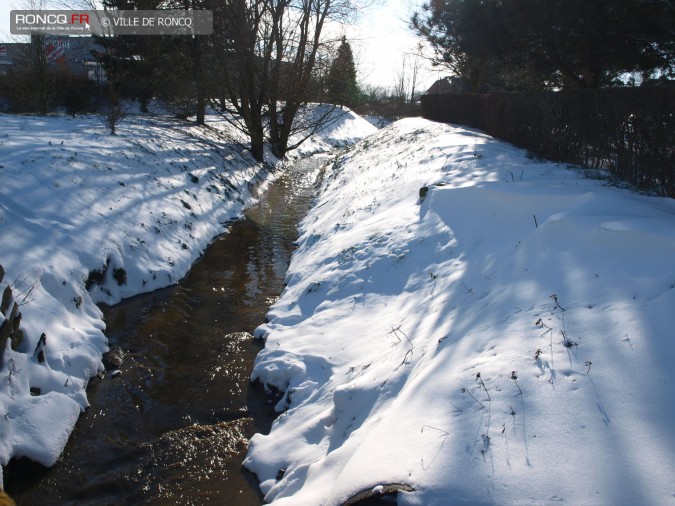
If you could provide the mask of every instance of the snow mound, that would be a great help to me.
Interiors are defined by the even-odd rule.
[[[297,132],[291,137],[289,146],[307,137],[304,143],[290,153],[291,157],[305,156],[320,152],[327,152],[336,147],[344,147],[353,144],[374,133],[378,130],[369,122],[349,109],[328,104],[309,104],[298,112],[296,118]],[[318,129],[315,125],[320,125]]]
[[[276,410],[283,411],[269,434],[253,436],[245,466],[259,476],[266,501],[276,504],[338,504],[383,484],[402,484],[398,504],[537,504],[561,501],[573,504],[664,504],[672,501],[675,493],[674,369],[675,281],[675,201],[614,188],[561,165],[530,160],[523,151],[472,130],[410,118],[388,126],[344,154],[334,166],[327,169],[319,199],[302,224],[298,248],[288,269],[287,287],[255,335],[268,339],[251,376],[283,394]]]

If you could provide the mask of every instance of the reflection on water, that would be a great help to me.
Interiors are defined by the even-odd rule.
[[[24,462],[9,466],[5,473],[5,486],[20,504],[212,504],[245,505],[262,503],[254,478],[241,469],[247,441],[254,432],[268,432],[273,416],[270,403],[248,380],[258,347],[244,331],[251,332],[263,319],[268,307],[280,294],[295,240],[297,224],[307,211],[318,170],[327,157],[301,160],[270,185],[258,204],[246,211],[246,218],[231,224],[229,233],[217,239],[178,285],[133,298],[105,310],[108,338],[127,352],[119,376],[93,382],[88,394],[92,407],[82,415],[61,460],[51,471]]]

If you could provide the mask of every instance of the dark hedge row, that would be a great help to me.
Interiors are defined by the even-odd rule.
[[[456,123],[480,129],[493,136],[527,149],[539,156],[552,160],[583,165],[588,167],[609,169],[613,174],[638,186],[656,188],[665,194],[675,198],[675,86],[646,87],[515,94],[448,94],[428,95],[422,96],[422,113],[425,118],[437,121]]]

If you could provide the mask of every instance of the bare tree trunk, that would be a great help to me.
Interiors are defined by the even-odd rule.
[[[418,55],[414,55],[411,67],[410,88],[410,104],[415,104],[415,98],[417,83],[421,66],[420,59]]]
[[[197,96],[196,113],[196,123],[202,126],[205,122],[205,110],[206,106],[205,93],[205,83],[202,69],[201,54],[201,44],[199,35],[193,38],[193,69],[195,76],[195,80]]]
[[[29,63],[33,99],[39,114],[46,115],[48,112],[49,99],[48,95],[49,79],[49,73],[44,35],[31,35],[31,39],[29,53]]]
[[[348,12],[346,4],[349,0],[234,0],[221,4],[215,13],[218,24],[213,41],[221,64],[222,80],[227,91],[229,119],[250,137],[251,151],[256,159],[261,161],[263,153],[262,146],[265,140],[269,141],[274,155],[285,156],[293,131],[296,113],[308,101],[310,80],[313,71],[317,52],[321,44],[320,36],[327,15],[332,12],[338,17],[337,6]]]
[[[251,152],[253,157],[256,161],[263,162],[264,160],[264,133],[263,129],[254,124],[250,129]]]

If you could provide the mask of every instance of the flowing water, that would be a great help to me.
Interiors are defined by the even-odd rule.
[[[88,392],[91,408],[81,416],[61,460],[50,470],[24,462],[14,463],[5,470],[5,487],[19,504],[189,504],[256,505],[262,502],[255,477],[241,468],[248,438],[256,432],[268,432],[274,416],[269,399],[248,381],[253,361],[260,347],[247,333],[263,321],[265,313],[283,289],[283,282],[297,234],[296,225],[308,211],[319,167],[328,160],[325,156],[300,160],[270,185],[258,204],[245,211],[245,218],[229,225],[229,233],[218,238],[177,285],[129,299],[104,310],[110,344],[118,346],[127,353],[116,377],[109,371],[102,380],[94,380]]]

